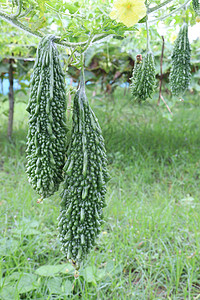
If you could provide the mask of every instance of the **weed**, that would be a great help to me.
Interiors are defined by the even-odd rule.
[[[59,192],[42,203],[36,204],[37,196],[28,183],[25,171],[25,140],[27,129],[26,122],[20,123],[20,117],[27,121],[27,115],[23,106],[17,107],[13,143],[6,142],[6,124],[1,124],[1,133],[0,149],[1,153],[0,168],[0,225],[1,229],[0,248],[1,289],[0,299],[132,299],[136,300],[175,299],[197,299],[200,292],[200,206],[199,173],[200,157],[200,134],[197,120],[200,116],[200,107],[188,100],[184,103],[176,103],[173,108],[172,122],[164,117],[165,107],[157,108],[153,103],[140,106],[131,104],[129,100],[130,95],[123,97],[123,91],[117,89],[115,93],[115,101],[111,102],[97,95],[91,103],[102,127],[107,149],[111,179],[108,185],[107,206],[104,211],[105,221],[97,245],[88,257],[78,276],[60,251],[57,228],[57,218],[59,214]]]

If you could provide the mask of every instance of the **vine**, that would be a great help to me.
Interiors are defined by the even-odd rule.
[[[17,0],[17,12],[14,14],[8,14],[0,10],[0,18],[14,26],[36,37],[41,38],[45,35],[39,31],[31,29],[28,25],[26,25],[19,20],[23,18],[29,14],[33,8],[33,7],[30,3],[30,7],[25,10],[25,12],[22,12],[22,0]],[[75,42],[71,42],[67,41],[63,36],[57,36],[55,39],[55,43],[61,46],[66,47],[75,48],[80,51],[84,52],[91,46],[95,43],[114,36],[118,34],[113,31],[112,33],[100,33],[90,34],[89,38],[85,41]],[[167,0],[162,3],[151,8],[147,4],[147,15],[156,12],[165,6],[172,3],[175,0]],[[177,12],[186,6],[192,0],[186,0],[184,4],[181,5],[170,13],[161,17],[149,21],[150,23],[159,21],[163,20]],[[63,15],[68,15],[71,17],[83,19],[84,17],[77,14],[70,14],[63,13]],[[99,8],[99,11],[108,18],[110,16]],[[45,5],[56,12],[51,5],[45,3]],[[124,30],[124,32],[128,29]]]
[[[82,22],[80,32],[76,32],[74,40],[68,42],[70,30],[66,30],[62,36],[47,35],[39,30],[34,30],[20,20],[30,13],[31,5],[23,11],[23,0],[16,0],[17,8],[15,14],[10,14],[0,11],[0,17],[14,26],[41,39],[38,47],[31,84],[31,89],[29,103],[27,109],[30,115],[27,148],[27,170],[29,181],[42,199],[50,196],[57,191],[61,182],[63,182],[61,197],[61,206],[59,220],[59,235],[63,251],[70,262],[78,269],[80,265],[94,245],[97,237],[100,232],[103,221],[103,209],[106,205],[105,199],[106,189],[106,184],[109,179],[106,154],[102,132],[97,119],[89,104],[85,91],[84,54],[94,43],[105,41],[110,37],[119,36],[123,39],[126,31],[132,32],[136,23],[145,23],[147,40],[146,52],[143,58],[141,54],[137,54],[137,61],[134,68],[131,86],[132,99],[140,103],[152,97],[156,83],[156,71],[153,54],[151,50],[149,24],[156,21],[163,20],[186,7],[191,0],[186,1],[167,15],[150,20],[148,15],[155,12],[174,1],[167,0],[151,8],[147,0],[127,1],[116,0],[110,15],[99,9],[101,15],[97,21],[94,17],[90,24],[84,24],[84,16],[76,14],[69,14],[69,16]],[[74,98],[71,137],[67,148],[66,135],[67,131],[66,124],[66,102],[65,77],[59,59],[59,55],[54,43],[71,49],[68,55],[68,65],[72,62],[74,55],[78,55],[81,72],[80,86]],[[173,63],[171,79],[172,91],[176,95],[182,94],[189,85],[190,73],[190,49],[187,27],[183,25],[175,45],[172,57]],[[158,103],[162,100],[170,113],[172,113],[162,94],[162,84],[163,74],[162,70],[164,51],[164,36],[161,37],[163,41],[160,68],[161,72],[160,76],[159,97]],[[56,14],[62,22],[61,13],[54,10]],[[85,29],[85,33],[82,40],[81,34]],[[186,82],[182,91],[183,79]],[[107,51],[108,63],[109,61],[109,51]],[[177,77],[179,81],[179,85],[177,90]],[[109,28],[110,22],[115,24]],[[51,5],[46,6],[52,10]],[[91,26],[96,23],[96,28]]]
[[[184,8],[185,6],[191,2],[191,0],[186,0],[188,1],[184,1],[186,2],[177,8],[178,9],[172,10],[172,12],[168,14],[163,16],[150,21],[150,22],[154,22],[163,20],[171,16],[175,13],[176,13],[180,10]]]
[[[23,17],[19,14],[21,10],[19,9],[17,14],[9,15],[1,11],[0,12],[0,17],[7,22],[16,27],[36,37],[42,38],[44,35],[41,33],[40,32],[31,30],[28,26],[25,25],[16,18],[19,17]],[[84,51],[93,43],[97,42],[106,38],[113,36],[113,34],[108,35],[102,34],[98,34],[94,36],[91,38],[90,36],[89,39],[87,41],[75,43],[71,42],[67,42],[62,39],[62,37],[55,37],[55,43],[65,47],[72,47],[72,48],[80,46],[86,46],[86,48],[84,48]],[[28,12],[29,11],[25,12],[28,13]]]

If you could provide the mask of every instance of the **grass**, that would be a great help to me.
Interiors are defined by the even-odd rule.
[[[199,187],[200,175],[200,131],[198,122],[200,115],[200,107],[196,98],[187,95],[185,103],[176,103],[173,107],[173,116],[170,122],[165,107],[157,108],[155,104],[131,105],[129,99],[130,95],[125,96],[118,88],[112,100],[98,95],[92,99],[92,106],[100,122],[105,140],[107,150],[111,179],[108,184],[107,205],[105,212],[105,221],[97,245],[86,260],[78,278],[60,250],[60,245],[57,236],[57,218],[59,214],[59,192],[41,204],[36,204],[37,196],[28,183],[25,171],[25,141],[27,129],[27,117],[23,104],[16,106],[14,141],[10,144],[6,139],[6,124],[1,124],[0,141],[0,226],[1,230],[0,247],[0,286],[0,299],[86,299],[132,299],[136,300],[185,299],[200,299],[200,191]]]

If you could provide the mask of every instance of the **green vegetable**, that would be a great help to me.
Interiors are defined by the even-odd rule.
[[[199,0],[192,0],[192,4],[193,8],[197,15],[199,15],[200,13],[200,5]]]
[[[29,181],[42,199],[48,197],[58,190],[60,182],[63,181],[62,170],[65,162],[66,142],[66,134],[67,130],[66,125],[66,105],[65,80],[59,58],[59,54],[53,41],[55,37],[52,35],[48,35],[40,41],[37,51],[36,59],[33,71],[31,86],[30,97],[27,109],[29,113],[29,125],[27,141],[27,147],[26,151],[27,161],[26,171],[28,175]]]
[[[172,66],[169,79],[172,92],[173,95],[177,96],[181,96],[185,91],[188,88],[190,80],[191,75],[190,70],[191,72],[190,63],[190,54],[191,52],[190,45],[188,37],[188,26],[185,22],[180,29],[177,39],[176,39],[172,55]]]
[[[155,88],[155,80],[156,82],[155,75],[155,69],[154,58],[153,54],[149,51],[146,55],[142,61],[143,62],[137,61],[133,71],[133,75],[131,79],[132,80],[131,87],[131,92],[134,100],[136,100],[139,102],[147,100],[147,99],[152,97],[152,94]]]
[[[80,87],[75,96],[74,101],[72,134],[70,144],[68,150],[68,158],[64,167],[65,175],[65,179],[61,196],[62,196],[61,207],[59,219],[59,224],[60,240],[62,244],[62,250],[66,255],[68,259],[78,267],[81,261],[83,260],[95,243],[95,240],[99,234],[103,216],[103,207],[105,207],[106,182],[108,181],[109,177],[107,170],[107,160],[105,152],[104,142],[98,121],[89,105],[85,92],[84,84],[82,79]]]

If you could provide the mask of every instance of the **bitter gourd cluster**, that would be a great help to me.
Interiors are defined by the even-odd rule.
[[[172,55],[172,66],[169,79],[172,92],[173,95],[177,96],[181,96],[189,86],[191,74],[190,62],[190,58],[191,52],[190,45],[188,37],[188,26],[185,22],[180,29],[177,39],[176,39]]]
[[[66,125],[66,106],[65,79],[59,58],[58,52],[54,43],[54,35],[48,35],[41,40],[38,46],[31,84],[31,88],[29,102],[26,110],[29,112],[29,124],[27,146],[26,152],[27,162],[26,171],[28,175],[29,181],[42,199],[48,197],[58,190],[60,182],[63,181],[62,170],[65,162],[66,144],[66,134],[67,130]]]
[[[98,121],[89,105],[85,92],[84,84],[82,79],[80,87],[75,96],[73,110],[73,122],[71,139],[67,154],[68,158],[64,167],[65,177],[63,188],[61,204],[61,209],[59,219],[59,234],[62,245],[62,250],[66,255],[68,260],[79,266],[81,262],[95,244],[95,240],[99,233],[103,215],[103,209],[105,206],[106,183],[109,178],[106,165],[107,161],[102,133]]]
[[[136,100],[139,102],[144,101],[151,97],[153,92],[155,88],[155,81],[156,83],[155,74],[156,73],[155,68],[154,57],[151,51],[149,51],[140,63],[139,60],[135,65],[133,72],[133,75],[131,79],[132,82],[130,88],[131,86],[131,92],[134,100]]]

